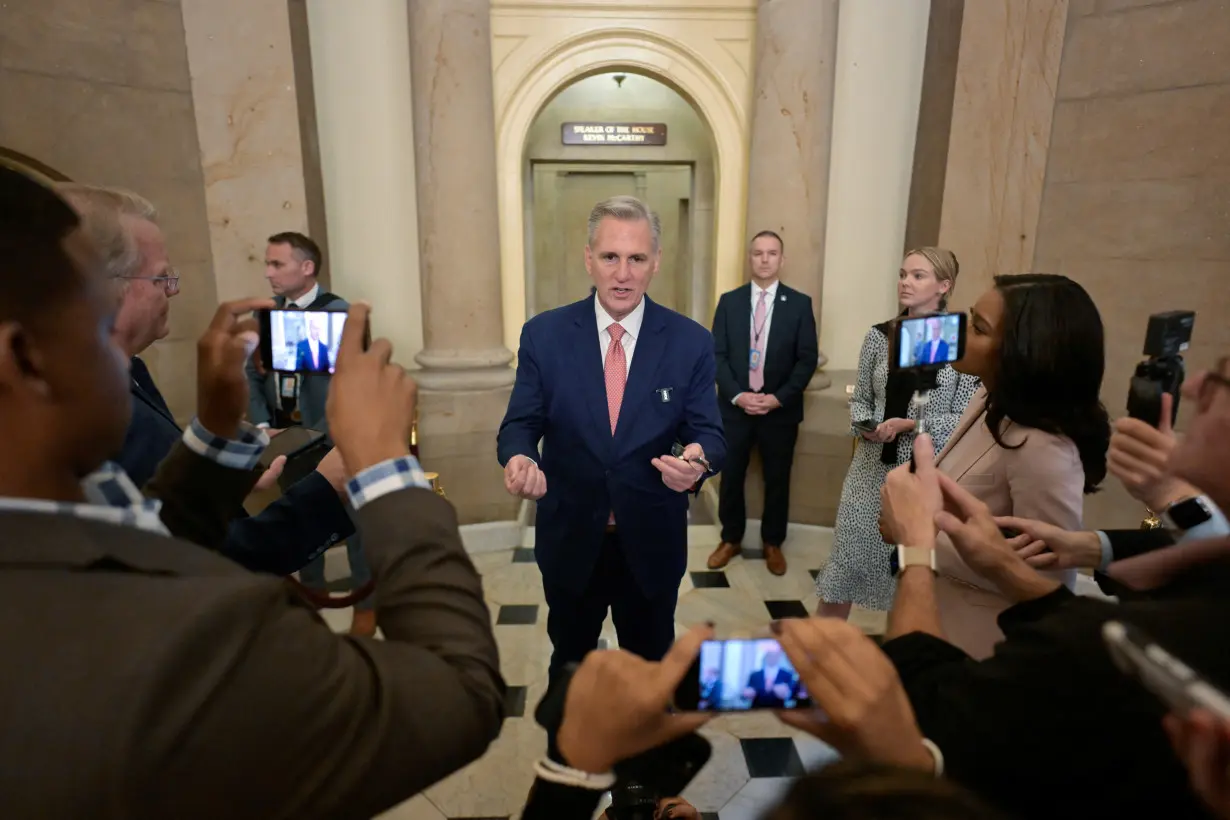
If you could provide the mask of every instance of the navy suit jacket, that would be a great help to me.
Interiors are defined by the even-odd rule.
[[[302,339],[297,346],[297,355],[296,370],[330,373],[330,352],[328,346],[322,340],[318,345],[320,357],[319,365],[314,367],[309,339]]]
[[[598,557],[609,515],[613,511],[619,527],[621,546],[640,590],[649,597],[678,586],[686,565],[688,496],[668,488],[650,459],[670,454],[673,444],[700,443],[714,472],[721,469],[726,449],[714,385],[716,373],[712,336],[703,326],[646,298],[641,332],[636,341],[615,435],[610,432],[602,353],[592,297],[539,315],[523,326],[515,385],[497,438],[500,465],[519,454],[536,460],[547,478],[547,493],[537,504],[535,554],[545,582],[579,593],[586,588]]]
[[[258,515],[250,517],[241,509],[230,525],[227,538],[218,552],[252,571],[283,575],[297,571],[330,546],[351,536],[356,529],[347,509],[337,493],[323,476],[314,471],[296,483]],[[142,360],[135,356],[132,360],[132,415],[121,454],[115,459],[138,487],[144,486],[153,476],[159,464],[182,437],[182,432]]]
[[[932,341],[925,340],[915,347],[915,364],[924,364],[947,363],[949,355],[949,347],[947,342],[941,339],[936,350],[934,358],[931,354]]]
[[[783,707],[785,702],[772,691],[772,686],[766,686],[765,677],[766,671],[763,667],[752,672],[745,688],[754,690],[753,706],[761,708]],[[785,668],[779,666],[773,685],[786,684],[790,686],[792,695],[797,695],[797,685],[798,681],[795,675]]]

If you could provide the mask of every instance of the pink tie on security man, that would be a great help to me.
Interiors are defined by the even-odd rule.
[[[764,351],[762,346],[766,320],[766,299],[768,292],[762,289],[757,303],[750,332],[751,350],[758,351],[755,367],[749,370],[749,384],[751,391],[758,392],[762,390],[764,385],[764,374],[763,369]]]

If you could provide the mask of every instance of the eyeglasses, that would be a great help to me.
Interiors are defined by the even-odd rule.
[[[168,268],[167,273],[157,276],[152,277],[140,276],[122,276],[117,278],[128,280],[137,280],[150,281],[162,285],[167,295],[172,296],[179,292],[179,288],[180,274],[173,268]]]
[[[1211,405],[1215,387],[1230,388],[1230,377],[1224,375],[1230,367],[1230,357],[1222,357],[1217,363],[1215,367],[1207,371],[1203,374],[1198,397],[1198,405],[1201,412],[1206,412]]]

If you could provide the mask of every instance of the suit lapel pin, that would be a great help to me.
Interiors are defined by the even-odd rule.
[[[672,396],[672,388],[660,388],[655,391],[659,396],[661,403],[670,403]]]
[[[782,302],[786,302],[788,298],[784,294],[780,296],[780,301]]]

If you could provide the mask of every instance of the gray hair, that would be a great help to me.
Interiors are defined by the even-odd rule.
[[[102,256],[106,275],[115,279],[134,275],[140,270],[143,261],[137,243],[129,230],[123,225],[122,217],[128,217],[157,223],[158,215],[156,207],[143,197],[123,189],[74,183],[60,183],[55,189],[81,216],[82,228]]]
[[[661,231],[660,220],[658,214],[649,209],[647,205],[636,197],[625,195],[619,195],[600,202],[592,209],[588,221],[588,243],[592,248],[598,227],[604,218],[613,218],[620,221],[646,221],[650,224],[654,251],[658,251]]]

